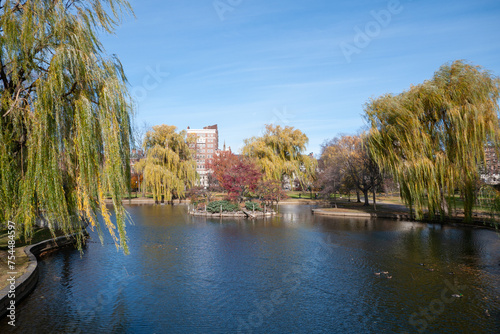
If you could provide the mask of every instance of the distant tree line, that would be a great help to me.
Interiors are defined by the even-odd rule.
[[[267,125],[266,131],[262,137],[254,137],[246,141],[246,145],[241,155],[237,155],[229,151],[218,151],[207,165],[210,171],[206,185],[197,185],[199,177],[196,173],[196,161],[189,149],[189,141],[194,138],[188,138],[185,131],[178,132],[174,126],[162,125],[155,126],[145,134],[142,146],[144,150],[145,157],[135,164],[134,169],[138,179],[143,178],[143,187],[153,193],[153,197],[157,202],[177,198],[183,198],[187,195],[197,199],[201,198],[210,201],[214,192],[226,192],[228,200],[243,202],[245,198],[250,195],[256,196],[266,203],[271,204],[283,199],[286,195],[282,189],[282,183],[297,180],[302,187],[312,187],[316,174],[316,159],[304,153],[308,139],[301,131],[292,127],[286,127]]]
[[[431,79],[397,95],[387,94],[370,101],[364,106],[369,129],[356,135],[343,135],[324,141],[318,161],[305,153],[308,137],[296,128],[267,125],[263,136],[248,138],[240,156],[229,152],[220,152],[207,164],[211,171],[207,187],[194,187],[196,178],[194,158],[190,155],[187,136],[184,131],[177,133],[175,127],[163,125],[154,127],[146,134],[143,146],[147,156],[136,167],[143,172],[144,184],[158,200],[159,196],[168,200],[184,197],[188,188],[191,195],[209,201],[214,191],[226,192],[228,200],[242,202],[251,194],[270,204],[284,198],[283,186],[287,183],[318,192],[335,206],[338,196],[343,195],[348,198],[355,194],[357,201],[369,206],[370,198],[376,211],[376,194],[386,189],[397,191],[416,219],[420,219],[424,216],[446,218],[456,207],[456,194],[463,200],[465,219],[469,221],[480,191],[499,198],[498,193],[480,181],[479,172],[485,161],[485,146],[499,147],[498,99],[499,95],[499,79],[481,68],[457,60],[440,68]],[[492,198],[492,203],[500,202]]]

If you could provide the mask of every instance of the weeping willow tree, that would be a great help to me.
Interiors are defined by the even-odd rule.
[[[105,54],[97,36],[98,31],[112,33],[123,14],[132,12],[129,3],[120,0],[98,1],[8,1],[0,1],[0,95],[0,213],[3,223],[12,220],[25,239],[30,239],[36,222],[46,221],[53,232],[56,227],[68,234],[81,230],[83,219],[101,232],[97,217],[101,216],[117,246],[127,252],[125,227],[126,213],[121,203],[122,195],[128,190],[130,123],[131,105],[125,84],[126,78],[118,60]],[[111,193],[117,225],[112,222],[110,213],[105,204],[105,193]]]
[[[186,189],[192,187],[197,179],[196,168],[196,161],[192,159],[188,141],[186,135],[186,131],[176,132],[176,126],[161,125],[157,126],[153,126],[153,130],[146,133],[143,145],[147,156],[136,164],[137,168],[143,172],[145,186],[151,190],[155,201],[164,200],[171,201],[174,197],[181,198],[185,196]]]
[[[370,145],[373,155],[380,166],[392,172],[399,182],[403,200],[416,212],[417,219],[421,219],[426,208],[431,217],[438,213],[443,217],[449,214],[449,210],[457,189],[464,200],[465,220],[470,221],[476,196],[479,177],[479,168],[484,161],[486,145],[499,145],[498,103],[500,83],[499,79],[480,67],[471,65],[461,61],[456,61],[451,64],[444,65],[434,74],[433,78],[398,95],[384,95],[367,103],[365,110],[371,126]]]
[[[282,126],[265,125],[265,134],[261,137],[254,137],[245,140],[245,146],[243,149],[243,154],[256,159],[258,164],[261,168],[264,181],[270,180],[283,181],[284,176],[288,176],[291,182],[297,177],[302,187],[310,184],[315,175],[317,162],[314,158],[304,154],[308,140],[307,136],[298,129],[287,126],[283,128]]]

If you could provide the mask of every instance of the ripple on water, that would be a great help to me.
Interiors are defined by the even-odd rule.
[[[335,219],[311,216],[308,206],[282,206],[282,218],[251,221],[210,220],[185,216],[185,206],[143,206],[128,208],[136,223],[128,229],[130,256],[123,256],[111,242],[87,244],[82,257],[77,251],[67,250],[47,255],[40,263],[40,282],[31,296],[18,307],[18,327],[10,328],[3,319],[0,325],[0,333],[40,333],[71,332],[75,328],[90,333],[228,333],[251,329],[256,333],[414,333],[420,331],[431,333],[500,333],[500,248],[498,235],[490,231],[444,227],[409,222],[357,219]],[[460,286],[463,298],[451,299],[450,285]],[[420,310],[439,307],[430,321],[420,314]]]

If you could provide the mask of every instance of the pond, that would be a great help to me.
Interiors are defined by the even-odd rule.
[[[49,254],[40,261],[40,281],[32,294],[17,306],[16,328],[9,326],[6,318],[0,321],[0,333],[295,333],[500,333],[500,237],[495,231],[388,220],[352,219],[312,216],[310,206],[283,205],[279,207],[282,216],[258,220],[212,219],[187,216],[187,206],[145,206],[127,207],[135,223],[127,228],[131,254],[125,257],[108,238],[102,246],[95,233],[82,254],[71,248]]]

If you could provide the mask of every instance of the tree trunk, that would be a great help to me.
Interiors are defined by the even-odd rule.
[[[445,219],[444,218],[444,216],[448,217],[449,216],[449,212],[448,208],[449,208],[443,189],[440,190],[441,196],[441,220]]]
[[[143,179],[142,186],[142,197],[145,198],[146,196],[146,186],[144,181],[144,177]]]
[[[374,209],[376,212],[376,195],[375,186],[372,191],[373,193],[373,203]]]
[[[466,185],[464,191],[464,218],[465,222],[469,223],[472,222],[472,211],[474,202],[476,197],[474,193],[473,187],[467,184]]]
[[[414,220],[414,215],[413,204],[413,200],[410,199],[409,203],[410,219],[413,220]]]
[[[365,202],[363,205],[364,206],[369,206],[369,190],[363,190]]]
[[[360,193],[359,190],[356,190],[357,199],[357,203],[360,203],[361,201],[360,197]]]

